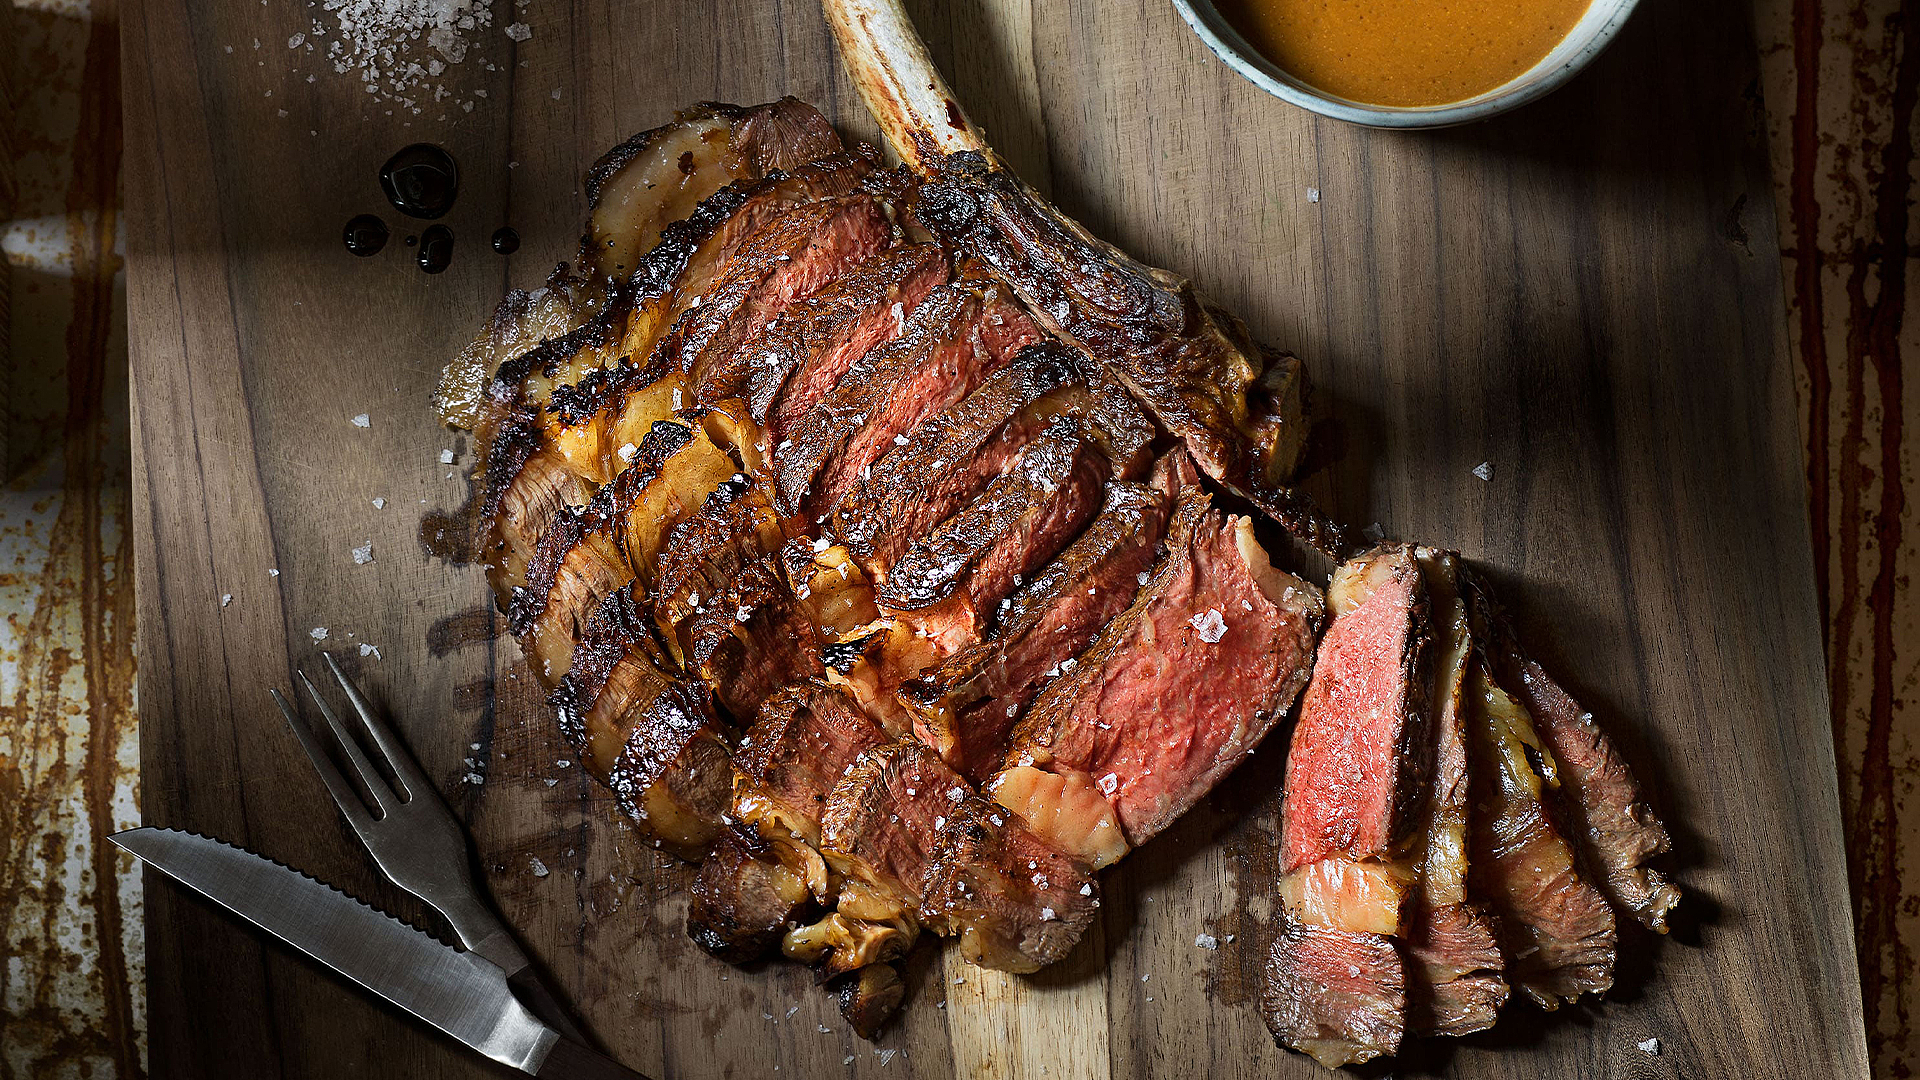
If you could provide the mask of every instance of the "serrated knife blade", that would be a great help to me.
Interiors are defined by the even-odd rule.
[[[184,831],[145,827],[111,835],[111,841],[158,869],[495,1061],[538,1076],[560,1037],[544,1025],[513,997],[502,970],[474,955],[454,949],[305,874],[227,843]]]

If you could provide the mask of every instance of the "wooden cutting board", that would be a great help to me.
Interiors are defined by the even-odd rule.
[[[420,116],[334,69],[304,7],[135,0],[124,19],[144,812],[150,822],[210,832],[299,867],[419,922],[422,910],[382,886],[265,697],[328,647],[344,654],[472,826],[492,895],[613,1053],[654,1076],[1314,1077],[1318,1066],[1272,1047],[1254,1008],[1272,898],[1279,737],[1177,826],[1107,875],[1104,919],[1072,960],[1029,980],[979,972],[932,947],[914,954],[905,1016],[876,1046],[861,1042],[794,965],[731,970],[699,953],[680,933],[688,872],[646,849],[569,757],[489,609],[481,572],[429,555],[421,519],[464,500],[471,441],[440,426],[426,404],[437,373],[508,285],[530,287],[572,249],[584,208],[577,177],[607,147],[700,98],[753,102],[791,92],[871,137],[813,1],[495,7],[466,59],[426,83]],[[1009,160],[1068,211],[1136,256],[1187,273],[1271,341],[1307,357],[1321,415],[1310,486],[1345,521],[1463,549],[1498,579],[1535,645],[1617,736],[1673,828],[1687,901],[1671,939],[1626,932],[1616,991],[1551,1018],[1516,1007],[1491,1034],[1410,1048],[1395,1074],[1476,1077],[1866,1076],[1865,1055],[1761,110],[1745,6],[1729,0],[1647,0],[1611,51],[1563,92],[1506,118],[1453,131],[1392,135],[1321,121],[1264,96],[1214,60],[1161,0],[1134,5],[924,0],[912,7],[939,63]],[[489,1071],[453,1045],[150,873],[146,901],[151,1067],[161,1077],[440,1077]],[[463,167],[452,269],[423,275],[374,179],[389,153],[420,139],[444,144]],[[359,260],[342,249],[341,226],[357,212],[383,213],[396,234],[385,253]],[[526,240],[512,259],[486,249],[502,223]],[[524,16],[533,36],[515,43],[503,26]]]

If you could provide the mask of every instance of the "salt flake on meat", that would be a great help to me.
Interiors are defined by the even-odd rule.
[[[1216,608],[1210,608],[1206,612],[1192,617],[1189,621],[1198,633],[1202,640],[1210,644],[1220,642],[1227,629],[1227,625],[1220,611]]]

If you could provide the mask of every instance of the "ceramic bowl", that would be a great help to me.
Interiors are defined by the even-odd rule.
[[[1209,0],[1174,0],[1175,6],[1192,29],[1221,60],[1262,89],[1283,100],[1323,116],[1367,126],[1386,128],[1433,128],[1467,123],[1500,114],[1543,96],[1563,84],[1602,51],[1630,15],[1637,0],[1595,0],[1562,42],[1531,68],[1510,81],[1471,98],[1438,106],[1385,106],[1352,101],[1310,86],[1277,66],[1247,42]]]

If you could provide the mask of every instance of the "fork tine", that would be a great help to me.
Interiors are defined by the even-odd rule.
[[[357,686],[347,677],[331,653],[322,651],[323,657],[386,760],[409,801],[434,790],[407,748],[379,718]]]
[[[383,814],[390,813],[399,800],[389,788],[340,719],[302,670],[299,675],[330,726],[338,742]]]
[[[358,792],[354,790],[323,750],[307,726],[301,722],[292,708],[279,690],[270,688],[269,692],[340,810],[358,834],[372,824],[372,818]]]

